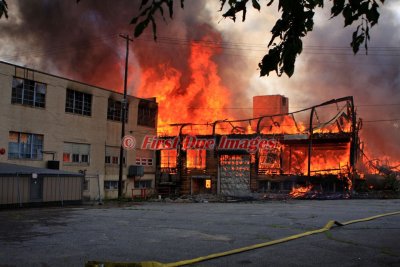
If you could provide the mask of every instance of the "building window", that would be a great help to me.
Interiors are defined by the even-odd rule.
[[[89,163],[89,155],[88,154],[84,154],[82,155],[81,156],[81,162],[84,163]]]
[[[104,189],[107,190],[118,190],[118,181],[104,181]],[[122,181],[122,188],[124,188],[125,182],[126,181]]]
[[[148,166],[152,166],[153,164],[153,159],[151,158],[146,158],[136,157],[136,165]]]
[[[65,142],[64,145],[63,158],[63,162],[68,163],[76,163],[89,165],[90,159],[90,145],[88,144],[73,143],[69,143]]]
[[[63,162],[71,162],[71,155],[68,153],[63,153]]]
[[[175,150],[162,150],[160,151],[161,155],[161,168],[176,168],[177,164],[177,151]]]
[[[111,165],[119,165],[119,161],[120,147],[112,146],[106,146],[105,149],[105,163]],[[125,165],[126,163],[126,159],[125,157],[126,153],[124,150],[123,164]]]
[[[150,180],[143,180],[139,181],[135,181],[134,183],[134,187],[137,188],[152,188],[152,181]]]
[[[80,161],[80,155],[78,154],[72,154],[72,162],[79,163]]]
[[[66,98],[66,102],[65,111],[69,113],[79,114],[82,115],[91,116],[92,95],[90,94],[85,93],[69,89],[67,89]]]
[[[121,101],[117,101],[112,99],[108,99],[107,119],[109,120],[118,121],[122,121],[122,110],[123,108],[122,103]],[[125,122],[128,122],[128,116],[129,104],[127,103],[126,107],[125,118]]]
[[[23,79],[14,77],[12,87],[12,94],[11,103],[16,104],[16,103],[34,107],[40,107],[44,108],[45,106],[46,84],[41,83],[26,79]]]
[[[155,128],[156,124],[157,114],[157,104],[154,102],[145,100],[141,100],[139,101],[138,112],[138,117],[137,124],[141,126],[146,126],[150,127]]]
[[[259,173],[268,174],[279,174],[281,170],[281,162],[280,157],[281,151],[277,149],[260,149],[259,152],[259,158],[258,169]]]
[[[187,168],[200,169],[205,169],[206,167],[206,150],[187,150]]]
[[[43,151],[42,153],[43,145],[43,135],[24,133],[18,132],[14,132],[10,131],[9,134],[9,140],[8,155],[9,159],[28,159],[43,160]]]

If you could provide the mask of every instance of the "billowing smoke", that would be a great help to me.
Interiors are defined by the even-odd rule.
[[[162,66],[168,66],[181,71],[179,86],[173,90],[178,94],[185,94],[191,79],[188,60],[191,40],[199,40],[206,36],[211,37],[222,50],[213,59],[217,62],[221,83],[231,91],[231,113],[240,118],[251,116],[251,96],[261,94],[283,94],[290,98],[291,111],[317,104],[330,99],[353,95],[359,116],[365,120],[362,136],[368,148],[379,156],[385,154],[400,160],[400,132],[399,121],[391,121],[400,118],[400,82],[399,49],[400,37],[398,33],[399,24],[398,4],[388,3],[382,11],[381,22],[371,30],[372,39],[368,57],[361,53],[354,57],[349,46],[352,31],[344,29],[342,19],[328,20],[330,14],[318,17],[314,30],[306,37],[304,52],[298,60],[293,78],[258,77],[257,64],[260,60],[269,38],[269,32],[277,16],[276,7],[268,8],[262,7],[261,14],[250,10],[245,23],[222,20],[217,0],[213,4],[202,1],[186,1],[185,11],[176,6],[174,19],[165,24],[160,18],[157,25],[159,38],[156,44],[152,39],[151,29],[131,44],[129,92],[135,94],[141,85],[141,72],[150,67],[164,75]],[[131,18],[136,15],[140,1],[82,0],[78,5],[75,1],[55,0],[18,0],[9,2],[9,20],[0,20],[0,59],[122,92],[125,49],[125,41],[117,36],[121,33],[133,33],[133,27],[129,25]]]
[[[357,25],[344,28],[344,22],[342,17],[329,20],[329,6],[317,16],[314,29],[304,40],[304,47],[303,54],[298,57],[295,73],[291,78],[283,77],[278,78],[273,75],[267,78],[259,78],[255,71],[250,82],[249,93],[254,95],[267,94],[282,94],[288,96],[290,100],[290,110],[293,111],[308,107],[334,98],[338,98],[350,95],[354,96],[358,116],[364,119],[363,127],[360,134],[371,157],[380,157],[386,155],[398,161],[400,160],[400,67],[398,63],[400,58],[400,36],[397,31],[400,26],[400,2],[393,1],[388,3],[380,10],[381,14],[379,24],[370,29],[371,39],[367,56],[362,49],[357,55],[353,55],[350,45],[352,33]],[[253,14],[247,16],[249,25],[264,25],[265,21],[271,20],[271,13],[276,12],[277,8],[270,10],[259,15]],[[233,35],[240,42],[246,42],[247,38],[245,34],[238,32]],[[262,55],[258,53],[259,57],[249,62],[249,66],[254,66]],[[263,33],[263,38],[272,26],[272,23]],[[256,49],[246,47],[248,51],[256,53]],[[252,35],[250,39],[256,42],[256,37]],[[272,16],[276,19],[276,13]]]
[[[83,0],[78,4],[74,1],[64,1],[60,0],[46,1],[12,1],[9,8],[10,20],[1,20],[1,59],[8,61],[76,79],[89,83],[120,91],[122,87],[125,51],[125,42],[117,35],[128,33],[132,34],[134,28],[128,24],[133,16],[137,14],[140,1],[105,1]],[[130,66],[133,70],[137,68],[157,65],[161,63],[170,64],[179,69],[185,69],[188,48],[186,40],[191,37],[200,39],[204,23],[196,21],[197,16],[191,16],[191,9],[197,10],[201,9],[197,1],[186,7],[187,15],[176,20],[169,21],[167,26],[161,19],[158,23],[158,34],[162,36],[173,36],[172,41],[165,40],[154,44],[150,29],[141,39],[136,40],[131,46]],[[176,7],[175,12],[179,18],[180,8]]]

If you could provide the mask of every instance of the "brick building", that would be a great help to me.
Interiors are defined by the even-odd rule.
[[[114,91],[98,87],[31,69],[0,61],[0,150],[4,152],[0,157],[0,162],[43,168],[50,168],[77,173],[81,172],[86,174],[83,193],[84,197],[94,199],[99,197],[112,198],[117,197],[119,165],[119,157],[121,133],[121,120],[123,95]],[[133,188],[148,188],[151,192],[155,185],[155,156],[154,151],[142,151],[138,149],[124,152],[123,185],[123,195],[131,196]],[[145,134],[156,135],[157,119],[157,104],[154,99],[142,99],[128,95],[127,117],[125,130],[127,134],[133,135],[139,144]],[[145,176],[133,178],[129,171],[136,169],[129,166],[143,166]]]

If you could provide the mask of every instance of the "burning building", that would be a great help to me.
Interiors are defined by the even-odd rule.
[[[346,191],[351,189],[353,183],[355,167],[358,157],[358,125],[352,96],[331,100],[312,107],[289,113],[287,97],[277,95],[275,96],[254,96],[253,118],[238,120],[218,120],[208,124],[185,123],[171,125],[179,128],[177,135],[158,137],[171,145],[162,145],[158,147],[157,186],[160,193],[192,194],[209,193],[240,197],[250,195],[255,192],[299,192],[313,188],[326,192]]]

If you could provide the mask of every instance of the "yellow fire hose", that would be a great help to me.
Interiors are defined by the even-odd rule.
[[[162,263],[153,261],[149,261],[136,263],[124,263],[112,262],[90,261],[85,264],[86,267],[172,267],[183,266],[217,258],[231,255],[243,252],[273,245],[301,238],[307,236],[311,235],[325,232],[331,229],[335,225],[339,226],[343,226],[372,220],[387,216],[397,215],[400,214],[400,210],[395,212],[387,213],[369,217],[360,219],[353,220],[341,223],[333,220],[330,221],[322,228],[298,234],[275,240],[248,246],[227,251],[218,253],[215,253],[200,257],[192,259],[186,260],[170,263]]]

